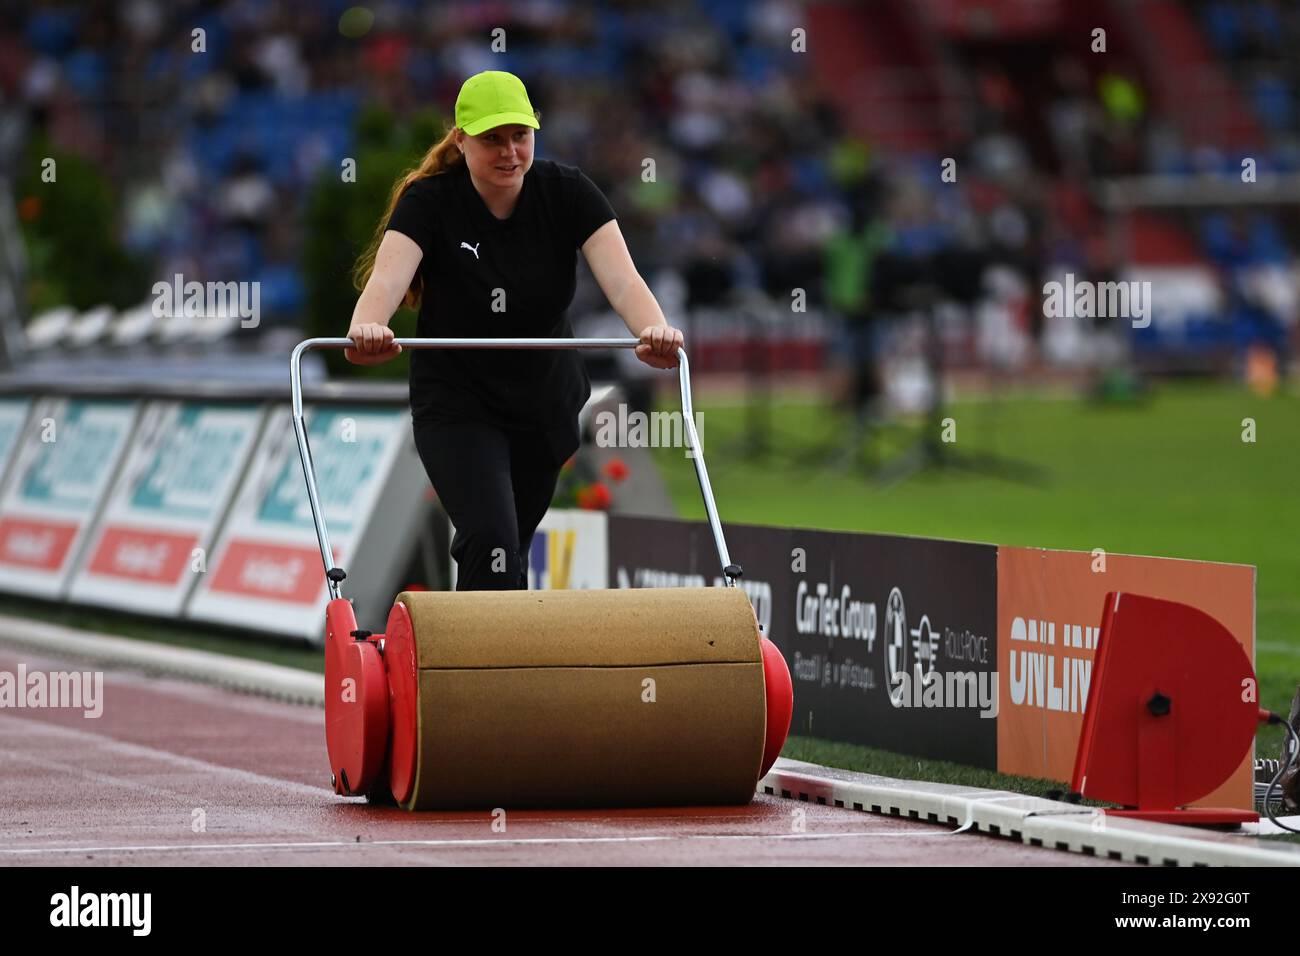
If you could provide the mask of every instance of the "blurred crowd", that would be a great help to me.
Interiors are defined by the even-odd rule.
[[[929,151],[894,152],[851,128],[809,56],[791,56],[791,30],[808,22],[805,0],[589,0],[316,2],[123,0],[116,2],[6,5],[0,35],[0,82],[7,122],[91,159],[122,197],[121,239],[161,276],[261,280],[264,311],[292,320],[305,306],[301,257],[305,195],[313,177],[351,153],[359,109],[380,106],[401,122],[432,107],[448,114],[462,79],[481,69],[508,69],[524,78],[543,117],[537,155],[580,166],[609,194],[638,265],[677,309],[690,311],[763,297],[788,304],[792,289],[805,289],[810,304],[853,333],[840,343],[869,364],[880,316],[912,308],[918,284],[981,317],[964,341],[970,359],[1048,357],[1038,288],[1065,269],[1104,279],[1125,269],[1136,245],[1233,272],[1265,262],[1293,269],[1296,224],[1274,209],[1196,211],[1169,228],[1132,216],[1129,248],[1116,247],[1114,224],[1098,204],[1098,182],[1117,175],[1238,171],[1239,152],[1187,141],[1154,104],[1150,73],[1131,49],[1089,61],[1086,43],[1053,51],[1028,73],[990,55],[955,55],[966,123]],[[1300,169],[1294,50],[1300,21],[1290,6],[1268,0],[1199,0],[1186,8],[1262,118],[1268,140],[1263,169]],[[1290,328],[1295,307],[1274,289],[1258,328]],[[588,285],[575,305],[579,311],[601,308]],[[934,276],[937,253],[950,254],[946,275]],[[504,30],[504,52],[491,49],[495,28]],[[942,177],[944,159],[956,159],[956,177]]]
[[[809,252],[836,227],[844,190],[829,178],[826,158],[835,137],[834,117],[809,76],[778,55],[796,11],[789,4],[382,2],[359,14],[344,3],[240,2],[194,3],[130,0],[120,4],[47,4],[6,11],[0,77],[6,99],[23,107],[28,128],[48,131],[56,145],[92,158],[124,196],[123,238],[132,249],[153,258],[159,275],[244,276],[263,280],[263,303],[290,309],[302,303],[294,277],[305,191],[313,175],[349,153],[358,105],[378,104],[402,120],[431,107],[448,114],[462,79],[480,69],[506,68],[525,77],[544,119],[538,154],[582,167],[607,190],[644,270],[673,267],[687,277],[692,301],[714,299],[734,285],[786,285],[790,252]],[[490,30],[504,29],[505,52],[491,52]],[[653,183],[643,180],[646,159],[654,160]],[[202,30],[202,53],[194,52],[194,30]]]

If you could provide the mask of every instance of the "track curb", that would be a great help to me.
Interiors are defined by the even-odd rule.
[[[955,833],[972,831],[1032,845],[1140,864],[1183,866],[1300,866],[1300,846],[1190,827],[1106,817],[1099,809],[1003,791],[896,779],[826,767],[782,758],[757,785],[757,792],[797,800],[907,818],[957,827]]]
[[[151,675],[174,677],[306,705],[324,707],[324,677],[320,675],[290,667],[210,652],[81,630],[47,622],[0,614],[0,645],[55,655],[93,664],[139,670]]]

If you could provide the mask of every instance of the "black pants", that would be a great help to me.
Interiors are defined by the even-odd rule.
[[[418,421],[413,424],[416,447],[436,493],[456,530],[449,550],[457,562],[457,591],[527,589],[528,553],[535,530],[549,508],[563,463],[575,449],[563,436],[541,430],[504,429],[483,423],[449,423]]]

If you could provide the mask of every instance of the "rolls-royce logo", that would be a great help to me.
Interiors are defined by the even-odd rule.
[[[912,638],[911,645],[913,656],[921,680],[927,682],[934,676],[939,644],[939,636],[932,627],[927,615],[923,615],[917,628],[910,632]]]

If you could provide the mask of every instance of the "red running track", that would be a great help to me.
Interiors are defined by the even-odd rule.
[[[1116,865],[1109,862],[972,834],[951,834],[946,827],[761,795],[744,807],[562,812],[506,810],[504,832],[496,832],[489,813],[410,813],[337,796],[328,788],[322,711],[170,680],[109,671],[104,678],[103,716],[88,719],[80,710],[0,708],[0,865],[470,865],[1082,865]],[[79,665],[0,652],[0,670],[82,670]],[[804,832],[795,832],[796,811],[803,813]]]

